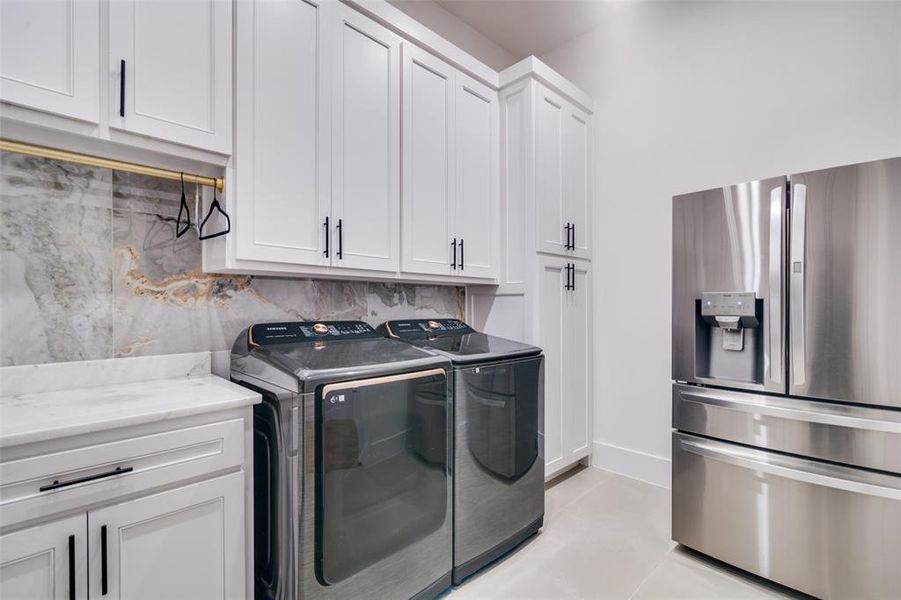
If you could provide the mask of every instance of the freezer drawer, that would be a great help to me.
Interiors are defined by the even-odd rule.
[[[897,598],[901,587],[901,477],[876,473],[767,452],[675,432],[673,436],[673,540],[699,551],[782,584],[822,598]]]
[[[901,411],[847,405],[675,384],[673,388],[673,427],[681,431],[768,449],[901,474]]]

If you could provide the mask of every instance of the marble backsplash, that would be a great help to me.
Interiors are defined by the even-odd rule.
[[[389,318],[441,316],[463,318],[463,287],[207,274],[201,270],[201,244],[192,233],[176,240],[175,226],[180,194],[180,183],[3,152],[0,156],[0,366],[229,349],[237,334],[250,323],[281,320],[358,319],[376,325]]]

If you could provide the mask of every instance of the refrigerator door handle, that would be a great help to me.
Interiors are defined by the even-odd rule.
[[[901,488],[880,485],[878,481],[889,478],[853,468],[837,466],[806,459],[780,455],[729,444],[675,434],[679,442],[679,447],[684,451],[725,463],[771,475],[820,486],[895,500],[901,500]]]
[[[791,242],[789,271],[790,283],[790,325],[792,385],[803,385],[806,381],[806,375],[805,322],[804,308],[805,300],[805,240],[806,218],[806,184],[794,184],[792,190],[791,225]]]
[[[769,335],[769,373],[770,381],[781,385],[784,368],[782,334],[784,329],[783,316],[783,273],[782,266],[784,262],[783,251],[783,220],[785,212],[783,202],[784,190],[782,186],[771,189],[770,208],[769,254],[770,260],[768,277],[769,297],[768,331]]]

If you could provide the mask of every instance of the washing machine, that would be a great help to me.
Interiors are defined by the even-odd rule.
[[[432,598],[450,586],[452,561],[452,481],[450,476],[452,405],[448,358],[394,340],[386,339],[365,323],[353,321],[269,323],[252,325],[238,336],[231,354],[231,380],[262,393],[264,401],[254,409],[254,520],[255,596],[263,599]]]
[[[479,332],[458,319],[415,319],[387,321],[378,330],[388,337],[447,357],[453,365],[454,449],[454,539],[453,580],[454,586],[511,550],[538,531],[543,524],[544,506],[544,457],[538,434],[543,408],[543,356],[540,348]]]

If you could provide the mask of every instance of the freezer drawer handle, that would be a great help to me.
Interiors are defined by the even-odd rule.
[[[761,416],[767,416],[819,424],[895,434],[901,434],[901,420],[891,421],[876,417],[870,418],[865,414],[869,409],[861,408],[843,407],[848,411],[860,411],[860,414],[834,414],[816,409],[802,410],[807,401],[797,400],[786,401],[798,406],[796,407],[774,405],[769,397],[754,395],[748,395],[737,398],[722,392],[692,391],[679,390],[681,401],[712,406],[716,406]]]
[[[734,448],[699,440],[679,438],[681,449],[690,453],[740,467],[797,481],[850,492],[882,497],[888,499],[901,501],[901,489],[856,481],[813,472],[810,468],[816,469],[821,466],[816,462],[779,455],[778,461],[792,465],[785,466],[758,459],[749,452],[738,447]],[[764,454],[756,450],[754,454]],[[860,473],[867,474],[866,470]]]
[[[133,467],[116,467],[114,470],[98,474],[83,477],[67,481],[62,481],[56,480],[51,484],[46,485],[39,488],[39,492],[49,491],[78,484],[127,473],[133,471]]]
[[[805,298],[805,240],[806,218],[806,185],[800,184],[794,184],[792,192],[792,200],[790,268],[790,323],[792,386],[803,385],[806,381],[806,375],[805,322],[804,308]]]

